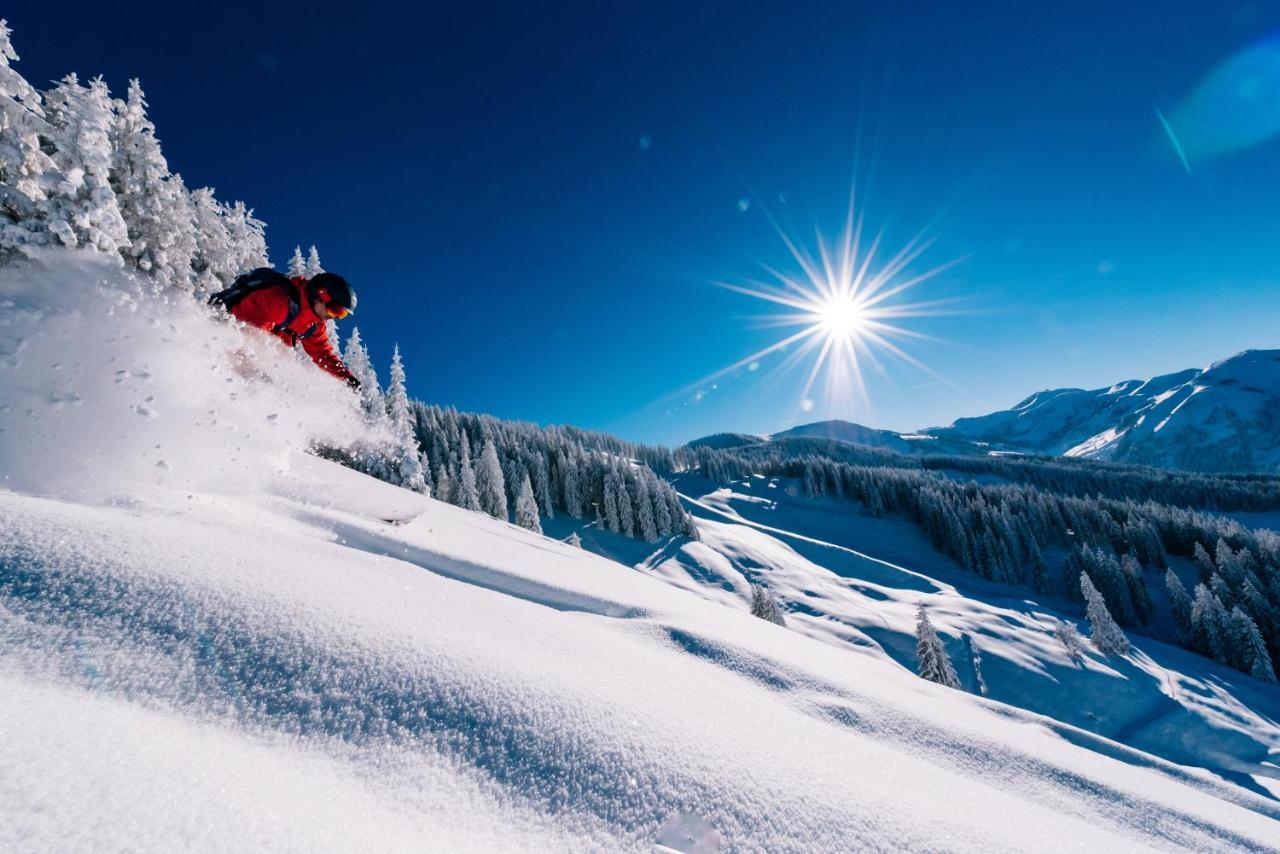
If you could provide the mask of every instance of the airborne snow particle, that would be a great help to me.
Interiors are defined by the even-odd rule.
[[[641,149],[646,150],[651,148],[653,140],[651,134],[642,134],[639,138],[638,144]]]
[[[807,398],[802,400],[800,404],[800,408],[803,412],[807,412],[811,411],[814,407],[814,402],[810,399]]]
[[[737,207],[740,212],[745,212],[749,210],[750,206],[750,199],[746,197],[741,197],[737,203]]]

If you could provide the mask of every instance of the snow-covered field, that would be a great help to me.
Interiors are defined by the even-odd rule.
[[[0,455],[6,482],[0,504],[0,850],[653,850],[655,844],[682,850],[1280,850],[1280,806],[1222,773],[1185,767],[1043,716],[920,680],[902,666],[901,614],[927,596],[942,630],[978,635],[988,693],[999,698],[1010,668],[1042,669],[1045,683],[1074,696],[1084,683],[1023,611],[993,601],[985,610],[932,576],[869,561],[839,574],[806,558],[797,541],[721,516],[743,505],[732,498],[701,522],[705,543],[670,542],[636,569],[483,516],[405,492],[301,453],[309,434],[342,433],[348,405],[284,357],[259,356],[268,377],[247,381],[223,368],[230,355],[256,344],[231,327],[214,326],[193,306],[130,293],[120,274],[83,262],[42,273],[0,273]],[[735,590],[745,569],[778,574],[815,613],[792,613],[790,631],[750,617]],[[1174,661],[1140,643],[1141,652],[1123,663],[1093,658],[1081,669],[1119,691]],[[1246,714],[1217,694],[1221,718],[1190,730],[1190,711],[1169,718],[1165,742],[1202,739]],[[1213,692],[1226,677],[1215,671],[1176,671],[1176,690]]]

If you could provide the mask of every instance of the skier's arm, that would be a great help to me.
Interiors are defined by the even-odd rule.
[[[309,337],[302,339],[303,348],[317,366],[334,376],[351,384],[355,378],[332,347],[323,329]]]

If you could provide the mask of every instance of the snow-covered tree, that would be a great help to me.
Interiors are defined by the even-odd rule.
[[[635,535],[635,525],[634,506],[629,493],[627,480],[624,475],[620,475],[615,479],[616,491],[616,499],[618,511],[618,531],[624,535],[630,537]]]
[[[515,523],[521,527],[540,533],[542,532],[539,516],[538,506],[535,499],[532,484],[526,471],[522,476],[518,491],[515,506]]]
[[[363,409],[367,418],[373,423],[379,423],[385,418],[386,408],[385,400],[378,382],[376,371],[361,338],[358,328],[353,328],[343,354],[344,363],[360,383],[359,392]]]
[[[304,269],[304,274],[306,278],[310,279],[326,271],[321,265],[316,246],[312,245],[309,250]]]
[[[468,441],[464,432],[461,437],[461,448],[455,500],[454,504],[468,510],[477,511],[482,510],[477,484],[477,480],[470,456],[470,450]]]
[[[433,494],[438,500],[448,503],[456,503],[454,485],[446,465],[442,460],[436,464],[433,478],[434,482]]]
[[[230,236],[223,218],[223,206],[218,202],[210,188],[200,188],[191,192],[191,204],[196,230],[197,253],[193,265],[197,275],[196,288],[198,293],[210,294],[230,286],[239,273],[236,267],[236,254],[233,250]]]
[[[920,604],[918,608],[916,637],[917,641],[918,675],[923,678],[951,688],[959,688],[960,684],[958,676],[941,640],[930,620],[924,605]]]
[[[1191,611],[1192,635],[1192,643],[1198,651],[1219,661],[1227,662],[1228,656],[1227,623],[1228,615],[1221,601],[1204,583],[1197,585]]]
[[[780,626],[785,626],[785,619],[781,608],[773,592],[763,585],[751,583],[751,596],[750,611],[751,615]]]
[[[1090,580],[1087,573],[1082,572],[1080,578],[1080,588],[1086,602],[1086,613],[1090,626],[1090,636],[1096,647],[1106,655],[1122,655],[1128,653],[1130,648],[1128,638],[1116,623],[1107,607],[1102,595]]]
[[[236,201],[232,206],[223,206],[222,216],[225,222],[232,252],[232,277],[256,268],[268,265],[268,252],[265,237],[265,223],[253,217],[253,211],[240,201]]]
[[[1238,605],[1233,610],[1231,616],[1233,639],[1236,649],[1236,667],[1265,682],[1276,682],[1272,661],[1264,640],[1256,624]]]
[[[0,257],[20,250],[25,246],[48,243],[46,189],[56,178],[54,160],[42,149],[40,137],[52,133],[43,111],[41,94],[10,65],[19,59],[12,46],[8,23],[0,18]]]
[[[611,473],[605,479],[603,493],[603,519],[606,529],[614,533],[621,532],[619,510],[617,501],[618,491],[617,476]]]
[[[1201,543],[1197,542],[1194,546],[1193,551],[1193,559],[1202,582],[1207,584],[1216,572],[1216,567],[1212,559],[1205,548]]]
[[[421,455],[413,425],[413,418],[407,394],[405,371],[397,344],[394,349],[390,370],[390,377],[386,398],[386,409],[391,431],[392,446],[388,452],[392,480],[405,488],[424,493],[428,492],[421,460]]]
[[[1085,652],[1083,641],[1074,623],[1058,620],[1054,627],[1054,633],[1072,660],[1077,663],[1081,662],[1084,658]]]
[[[508,506],[504,476],[494,443],[491,439],[485,439],[476,473],[476,485],[479,492],[481,509],[493,517],[508,520]]]
[[[1191,617],[1192,601],[1185,588],[1171,567],[1166,571],[1165,580],[1175,624],[1184,639],[1189,639],[1192,635],[1192,626]]]
[[[114,255],[129,248],[129,237],[110,179],[113,156],[111,136],[115,119],[112,100],[104,80],[96,77],[86,88],[73,73],[62,79],[48,95],[48,113],[54,136],[54,158],[60,178],[49,197],[49,230],[67,247],[86,246]]]
[[[676,532],[675,525],[666,496],[659,491],[653,494],[653,511],[658,534],[664,538]]]
[[[295,248],[291,256],[287,266],[287,273],[290,278],[306,277],[306,263],[299,245],[295,245]]]
[[[652,501],[645,475],[648,471],[644,471],[637,477],[635,505],[637,532],[646,542],[655,542],[658,538],[658,532],[653,512]]]
[[[582,548],[582,541],[578,533],[574,531],[564,540],[567,544],[578,548]]]
[[[126,100],[115,104],[116,114],[112,129],[113,152],[111,182],[128,234],[127,258],[142,271],[148,272],[163,284],[191,289],[194,257],[196,253],[195,222],[190,200],[180,180],[174,182],[155,133],[155,128],[147,114],[147,104],[139,81],[135,79],[130,82]]]

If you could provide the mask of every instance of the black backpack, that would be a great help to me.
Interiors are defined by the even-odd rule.
[[[272,268],[262,267],[238,276],[230,287],[209,297],[208,304],[220,307],[229,312],[239,303],[252,293],[274,287],[284,287],[289,301],[288,312],[285,319],[271,330],[276,333],[286,333],[291,335],[295,346],[298,340],[307,338],[316,333],[322,324],[314,324],[302,333],[297,333],[288,328],[298,315],[301,308],[296,288],[290,278]]]

